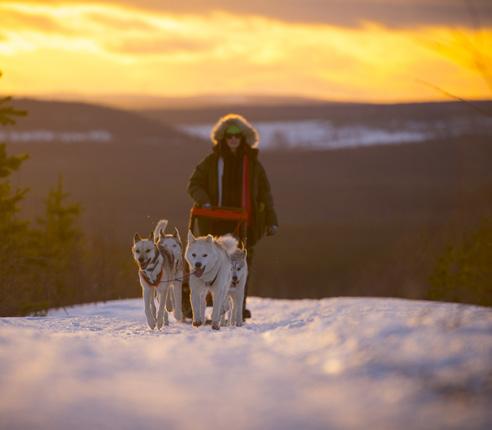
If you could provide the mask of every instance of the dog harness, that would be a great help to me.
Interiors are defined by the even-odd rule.
[[[144,270],[141,269],[139,272],[149,286],[153,287],[157,287],[158,286],[162,278],[163,274],[164,271],[162,266],[162,268],[157,277],[155,283],[152,282],[147,274],[147,273],[146,269],[148,264]],[[152,269],[153,270],[154,270],[157,264],[158,258],[160,254],[159,250],[154,258],[150,263],[150,264],[155,263]]]
[[[216,280],[218,276],[219,271],[217,271],[217,273],[213,280],[208,282],[205,282],[205,285],[208,287],[212,287]]]
[[[140,269],[140,273],[146,282],[150,287],[157,287],[159,284],[162,278],[163,274],[163,270],[161,270],[156,279],[155,283],[152,283],[152,282],[147,275],[145,271],[141,270]]]

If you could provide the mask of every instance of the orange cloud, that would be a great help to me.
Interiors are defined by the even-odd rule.
[[[161,56],[172,53],[186,53],[201,52],[209,50],[210,46],[209,42],[184,38],[180,39],[175,37],[173,38],[162,38],[158,39],[152,38],[144,38],[140,39],[136,38],[122,40],[115,44],[110,44],[106,46],[112,51],[125,54],[144,55],[152,54]]]
[[[418,81],[430,81],[462,97],[477,98],[490,97],[490,90],[476,67],[468,45],[453,37],[457,33],[466,35],[466,41],[482,41],[477,47],[492,45],[492,28],[475,31],[464,28],[432,27],[394,29],[368,22],[359,27],[292,23],[257,15],[242,15],[217,11],[204,14],[180,14],[111,4],[91,2],[60,2],[55,6],[45,2],[10,1],[0,4],[0,12],[11,24],[3,28],[3,38],[0,42],[0,65],[7,74],[1,85],[10,93],[43,94],[57,92],[128,93],[173,96],[183,96],[217,92],[221,94],[283,94],[342,100],[391,101],[441,99],[444,95]]]
[[[8,9],[5,10],[0,4],[0,13],[2,13],[1,25],[4,30],[8,29],[21,30],[31,30],[49,33],[57,33],[55,32],[65,33],[70,31],[66,25],[50,17],[40,13],[19,11]]]
[[[142,19],[135,18],[131,17],[117,17],[101,13],[102,12],[93,12],[87,14],[87,18],[94,22],[98,23],[103,27],[108,29],[112,29],[119,30],[124,29],[128,31],[152,31],[157,29],[152,24]]]

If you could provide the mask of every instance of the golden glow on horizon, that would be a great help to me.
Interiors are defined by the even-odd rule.
[[[338,27],[318,24],[294,24],[256,16],[234,15],[219,11],[204,15],[172,15],[106,4],[52,6],[13,1],[0,3],[1,26],[0,31],[0,68],[5,74],[0,87],[2,93],[36,95],[66,93],[91,95],[104,94],[134,94],[160,96],[185,96],[205,94],[250,94],[293,95],[347,101],[383,101],[442,100],[444,96],[422,80],[461,97],[472,98],[491,98],[491,89],[477,70],[473,49],[477,48],[484,55],[486,46],[492,46],[492,28],[480,31],[434,27],[395,30],[368,23],[359,28]],[[492,59],[489,55],[485,62],[490,66]]]

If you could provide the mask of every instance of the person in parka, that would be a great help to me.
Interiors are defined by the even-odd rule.
[[[189,180],[187,189],[196,206],[203,207],[246,207],[250,213],[247,231],[247,256],[249,271],[252,265],[254,246],[264,235],[274,235],[278,229],[278,221],[274,206],[270,184],[264,168],[258,159],[258,152],[259,136],[255,128],[242,116],[235,114],[228,114],[218,120],[211,133],[211,138],[213,146],[212,153],[205,157],[196,167]],[[213,220],[199,217],[194,224],[190,226],[194,234],[202,236],[207,234],[218,235],[233,233],[236,225],[235,221]],[[245,307],[247,292],[247,283],[243,307],[243,315],[246,319],[252,315]],[[243,170],[245,165],[248,171],[245,176]],[[243,178],[247,178],[247,184],[243,184]],[[247,163],[244,163],[244,157],[247,157]]]

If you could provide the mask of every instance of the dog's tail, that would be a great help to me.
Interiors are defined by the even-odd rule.
[[[230,256],[235,253],[238,248],[238,242],[236,238],[229,234],[223,236],[221,236],[216,239],[216,241],[226,252],[229,256]]]
[[[154,241],[157,241],[160,237],[161,232],[164,234],[168,223],[168,220],[163,219],[159,221],[156,226],[153,233]]]

